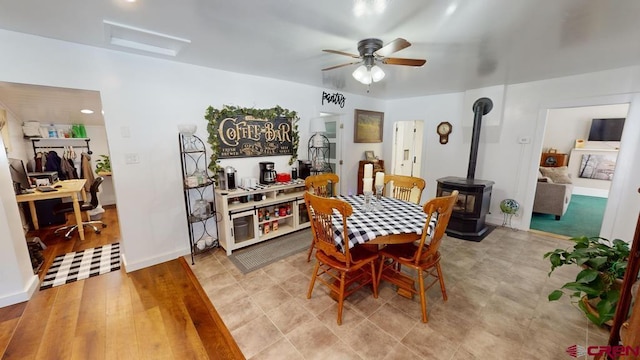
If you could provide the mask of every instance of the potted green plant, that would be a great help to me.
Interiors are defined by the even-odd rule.
[[[105,172],[111,172],[111,168],[110,159],[108,155],[100,155],[101,159],[96,160],[96,171],[95,169],[96,174],[99,174]]]
[[[575,243],[571,249],[556,249],[545,254],[543,258],[549,258],[551,265],[550,275],[558,267],[571,264],[579,266],[584,269],[577,274],[575,281],[565,283],[561,288],[550,293],[548,297],[549,301],[559,300],[565,292],[569,293],[570,297],[576,301],[579,308],[584,312],[588,319],[599,326],[613,319],[620,294],[621,283],[626,269],[629,255],[629,244],[620,239],[610,240],[599,237],[589,237],[583,236],[569,239]]]

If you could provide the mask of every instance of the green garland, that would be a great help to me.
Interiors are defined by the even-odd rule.
[[[228,105],[223,105],[223,109],[216,109],[209,105],[206,111],[205,118],[208,122],[207,129],[209,134],[208,141],[211,145],[213,150],[208,168],[215,174],[222,168],[219,164],[218,155],[219,157],[220,148],[217,135],[220,121],[227,118],[236,118],[239,116],[250,116],[260,119],[274,119],[278,117],[284,117],[291,120],[292,126],[292,154],[288,164],[291,165],[297,160],[297,154],[299,143],[298,123],[299,119],[297,112],[284,109],[279,106],[269,109],[240,108],[240,107]]]

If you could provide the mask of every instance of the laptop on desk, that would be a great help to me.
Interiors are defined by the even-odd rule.
[[[37,191],[44,192],[49,192],[58,191],[58,190],[51,186],[37,186],[36,189]]]

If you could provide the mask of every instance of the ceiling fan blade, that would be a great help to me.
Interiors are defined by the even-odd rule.
[[[423,65],[427,62],[426,61],[425,59],[416,59],[394,58],[385,58],[380,61],[384,64],[395,65],[417,66],[415,67],[418,67]]]
[[[411,43],[406,40],[402,38],[397,38],[384,46],[375,52],[373,53],[378,56],[386,57],[396,52],[411,46]]]
[[[354,62],[338,65],[322,69],[322,71],[330,70],[334,69],[351,65],[361,63],[361,61],[358,61]]]
[[[322,51],[331,53],[336,54],[343,55],[355,58],[360,58],[360,56],[358,55],[353,54],[340,51],[334,50],[330,50],[324,49],[326,50],[322,50]]]

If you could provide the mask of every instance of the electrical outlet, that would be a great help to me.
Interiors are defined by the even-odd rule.
[[[129,154],[125,154],[125,163],[128,164],[138,164],[139,162],[139,155],[136,153],[127,153]]]
[[[531,143],[531,137],[529,136],[519,136],[517,140],[519,144],[527,144]]]

